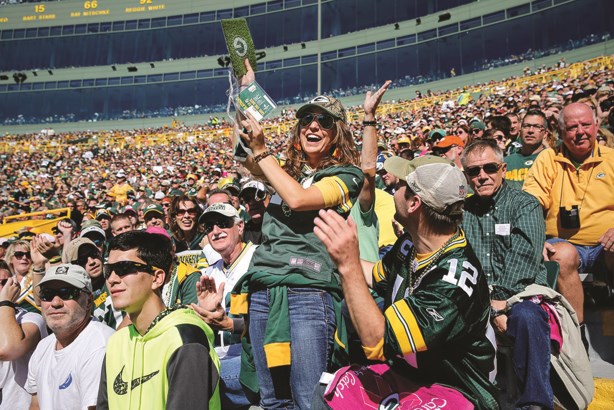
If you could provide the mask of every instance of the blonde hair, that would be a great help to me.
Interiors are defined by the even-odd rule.
[[[11,260],[18,247],[25,247],[27,252],[30,252],[30,242],[23,240],[18,240],[11,243],[7,249],[6,253],[5,258],[9,267],[9,270],[12,275],[16,275],[15,274]]]

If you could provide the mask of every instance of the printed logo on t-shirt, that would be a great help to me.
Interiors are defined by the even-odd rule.
[[[66,380],[59,386],[59,390],[63,390],[68,388],[72,383],[72,375],[70,372]]]

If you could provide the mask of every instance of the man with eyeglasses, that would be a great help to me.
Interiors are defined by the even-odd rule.
[[[72,241],[65,246],[62,255],[62,263],[68,263],[80,266],[85,269],[92,283],[92,291],[94,303],[92,313],[95,318],[113,328],[117,329],[124,319],[124,314],[120,310],[116,310],[113,306],[110,294],[105,282],[103,274],[103,259],[100,249],[89,239],[85,237],[81,237]]]
[[[463,169],[460,158],[465,146],[464,142],[460,138],[456,136],[448,135],[441,139],[436,143],[434,145],[432,151],[433,155],[440,156],[448,159],[451,161],[461,170]]]
[[[241,239],[245,225],[235,207],[228,203],[216,203],[208,207],[199,219],[199,223],[203,224],[210,245],[222,258],[204,270],[200,282],[196,285],[198,304],[191,305],[204,321],[219,333],[215,349],[221,359],[220,394],[223,408],[238,408],[256,403],[255,397],[245,393],[239,380],[241,364],[241,338],[245,325],[243,318],[227,316],[227,312],[230,305],[230,293],[237,281],[246,273],[257,245]]]
[[[164,235],[139,231],[130,231],[113,238],[109,245],[109,256],[103,270],[115,307],[126,312],[132,321],[129,326],[117,331],[109,340],[107,352],[103,365],[97,407],[101,409],[119,409],[130,408],[155,409],[220,408],[219,395],[219,359],[213,347],[214,332],[194,311],[181,305],[166,308],[161,294],[164,283],[168,280],[173,258],[171,239]]]
[[[32,396],[32,408],[51,409],[92,409],[96,407],[101,368],[107,342],[114,330],[106,325],[93,319],[91,314],[93,301],[91,281],[86,271],[80,266],[69,264],[63,264],[49,268],[38,286],[41,303],[42,313],[47,325],[54,332],[39,343],[30,360],[26,389]]]
[[[550,328],[546,312],[537,304],[529,300],[508,307],[507,300],[534,283],[547,286],[545,266],[543,262],[542,247],[545,240],[545,229],[541,206],[532,196],[510,186],[504,179],[506,168],[501,149],[493,139],[484,139],[475,142],[466,148],[461,158],[469,184],[474,191],[474,195],[466,199],[463,225],[466,235],[482,265],[490,288],[491,322],[497,332],[512,339],[515,347],[513,361],[521,393],[516,404],[517,408],[532,405],[553,408],[553,395],[550,383],[550,364],[546,358],[550,357]]]
[[[486,128],[485,124],[479,120],[477,119],[473,119],[469,124],[469,128],[472,139],[481,139],[483,135]]]
[[[518,151],[505,157],[505,161],[507,169],[505,179],[509,181],[517,181],[523,184],[527,173],[533,164],[538,154],[547,148],[543,141],[547,133],[547,120],[545,115],[542,111],[536,110],[529,110],[522,121],[520,134],[521,146]]]
[[[560,266],[557,287],[573,306],[581,324],[584,319],[584,292],[578,273],[596,269],[610,275],[614,273],[614,150],[596,143],[599,124],[592,109],[584,103],[573,103],[564,107],[559,117],[562,145],[554,149],[544,150],[536,159],[526,178],[523,189],[537,198],[546,214],[546,232],[548,239],[544,251],[550,259],[558,262]]]
[[[244,240],[256,244],[260,244],[262,239],[262,226],[263,218],[271,197],[267,188],[262,182],[252,180],[245,183],[241,189],[239,196],[245,205],[246,210],[250,218],[245,224],[243,235]]]

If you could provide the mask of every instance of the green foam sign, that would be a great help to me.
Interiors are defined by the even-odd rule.
[[[257,68],[255,48],[246,19],[242,18],[236,19],[226,19],[221,21],[224,35],[231,62],[235,75],[239,78],[243,76],[246,72],[244,62],[245,58],[248,58],[252,68],[256,72]]]

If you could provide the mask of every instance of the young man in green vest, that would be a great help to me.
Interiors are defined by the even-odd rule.
[[[120,330],[111,337],[103,366],[97,409],[137,408],[178,409],[193,408],[196,402],[201,409],[220,409],[219,388],[219,359],[213,348],[213,331],[191,310],[182,305],[166,308],[160,294],[172,264],[172,243],[166,236],[139,231],[130,231],[113,238],[109,245],[109,258],[103,269],[115,308],[125,310],[133,324]]]

